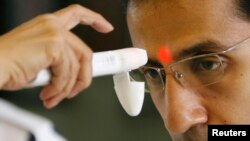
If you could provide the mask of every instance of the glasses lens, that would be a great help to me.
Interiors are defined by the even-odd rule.
[[[131,71],[130,74],[131,78],[136,81],[142,81],[146,83],[145,90],[146,88],[146,92],[156,92],[164,90],[164,82],[163,82],[161,70],[158,68],[148,67],[144,66],[146,67],[142,67],[138,70]]]
[[[175,73],[179,75],[176,76],[176,79],[182,83],[184,83],[188,82],[188,84],[197,85],[209,85],[218,82],[223,75],[224,73],[222,62],[219,56],[215,55],[211,56],[207,56],[197,57],[178,63],[171,66],[171,70]],[[177,77],[180,76],[182,77]]]
[[[130,78],[132,81],[141,82],[145,82],[145,92],[148,93],[149,93],[149,88],[146,80],[142,72],[138,69],[137,70],[133,70],[129,72],[130,76]]]

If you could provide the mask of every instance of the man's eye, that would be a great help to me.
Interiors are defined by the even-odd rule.
[[[216,68],[220,67],[220,63],[219,62],[207,61],[202,61],[204,62],[199,62],[198,66],[199,65],[198,67],[203,70],[207,70],[208,71],[218,69]]]
[[[144,74],[147,78],[152,79],[158,79],[159,78],[159,74],[157,70],[151,69],[145,69],[144,72]]]
[[[213,71],[217,70],[221,67],[221,63],[220,60],[211,58],[208,58],[204,59],[200,59],[194,60],[192,67],[193,70],[198,71]]]

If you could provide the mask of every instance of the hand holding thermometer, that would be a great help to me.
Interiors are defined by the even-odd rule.
[[[113,80],[114,78],[115,90],[117,95],[120,102],[124,109],[129,115],[134,116],[138,115],[140,112],[143,104],[144,96],[144,82],[132,82],[130,81],[128,72],[132,70],[136,69],[146,64],[148,59],[146,51],[144,49],[134,48],[127,48],[123,49],[93,53],[92,66],[92,71],[93,77],[108,75],[114,75]],[[37,76],[35,80],[25,87],[27,88],[39,86],[43,86],[49,84],[51,77],[50,71],[47,69],[40,71]]]

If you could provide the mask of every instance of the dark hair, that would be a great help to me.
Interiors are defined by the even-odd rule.
[[[130,0],[121,0],[122,6],[124,6],[126,9]]]
[[[248,0],[236,0],[236,3],[238,8],[240,12],[240,16],[246,20],[250,21],[250,1]]]

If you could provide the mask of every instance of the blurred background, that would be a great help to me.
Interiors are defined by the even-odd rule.
[[[141,114],[136,117],[130,117],[122,108],[116,96],[113,86],[112,76],[104,76],[106,77],[95,78],[90,88],[82,92],[73,100],[66,100],[57,107],[51,110],[45,109],[39,99],[39,93],[42,88],[27,89],[14,92],[0,91],[0,97],[8,100],[20,107],[45,117],[53,121],[56,130],[70,141],[129,141],[165,141],[170,140],[160,116],[156,110],[148,94],[146,94],[143,108]],[[38,15],[52,12],[60,9],[74,3],[80,4],[100,13],[114,25],[115,29],[112,33],[106,34],[101,34],[86,26],[78,26],[72,31],[76,34],[90,46],[95,51],[101,51],[117,49],[131,46],[129,35],[126,23],[126,7],[124,1],[120,0],[36,0],[1,0],[0,3],[0,31],[1,35],[28,20]]]

